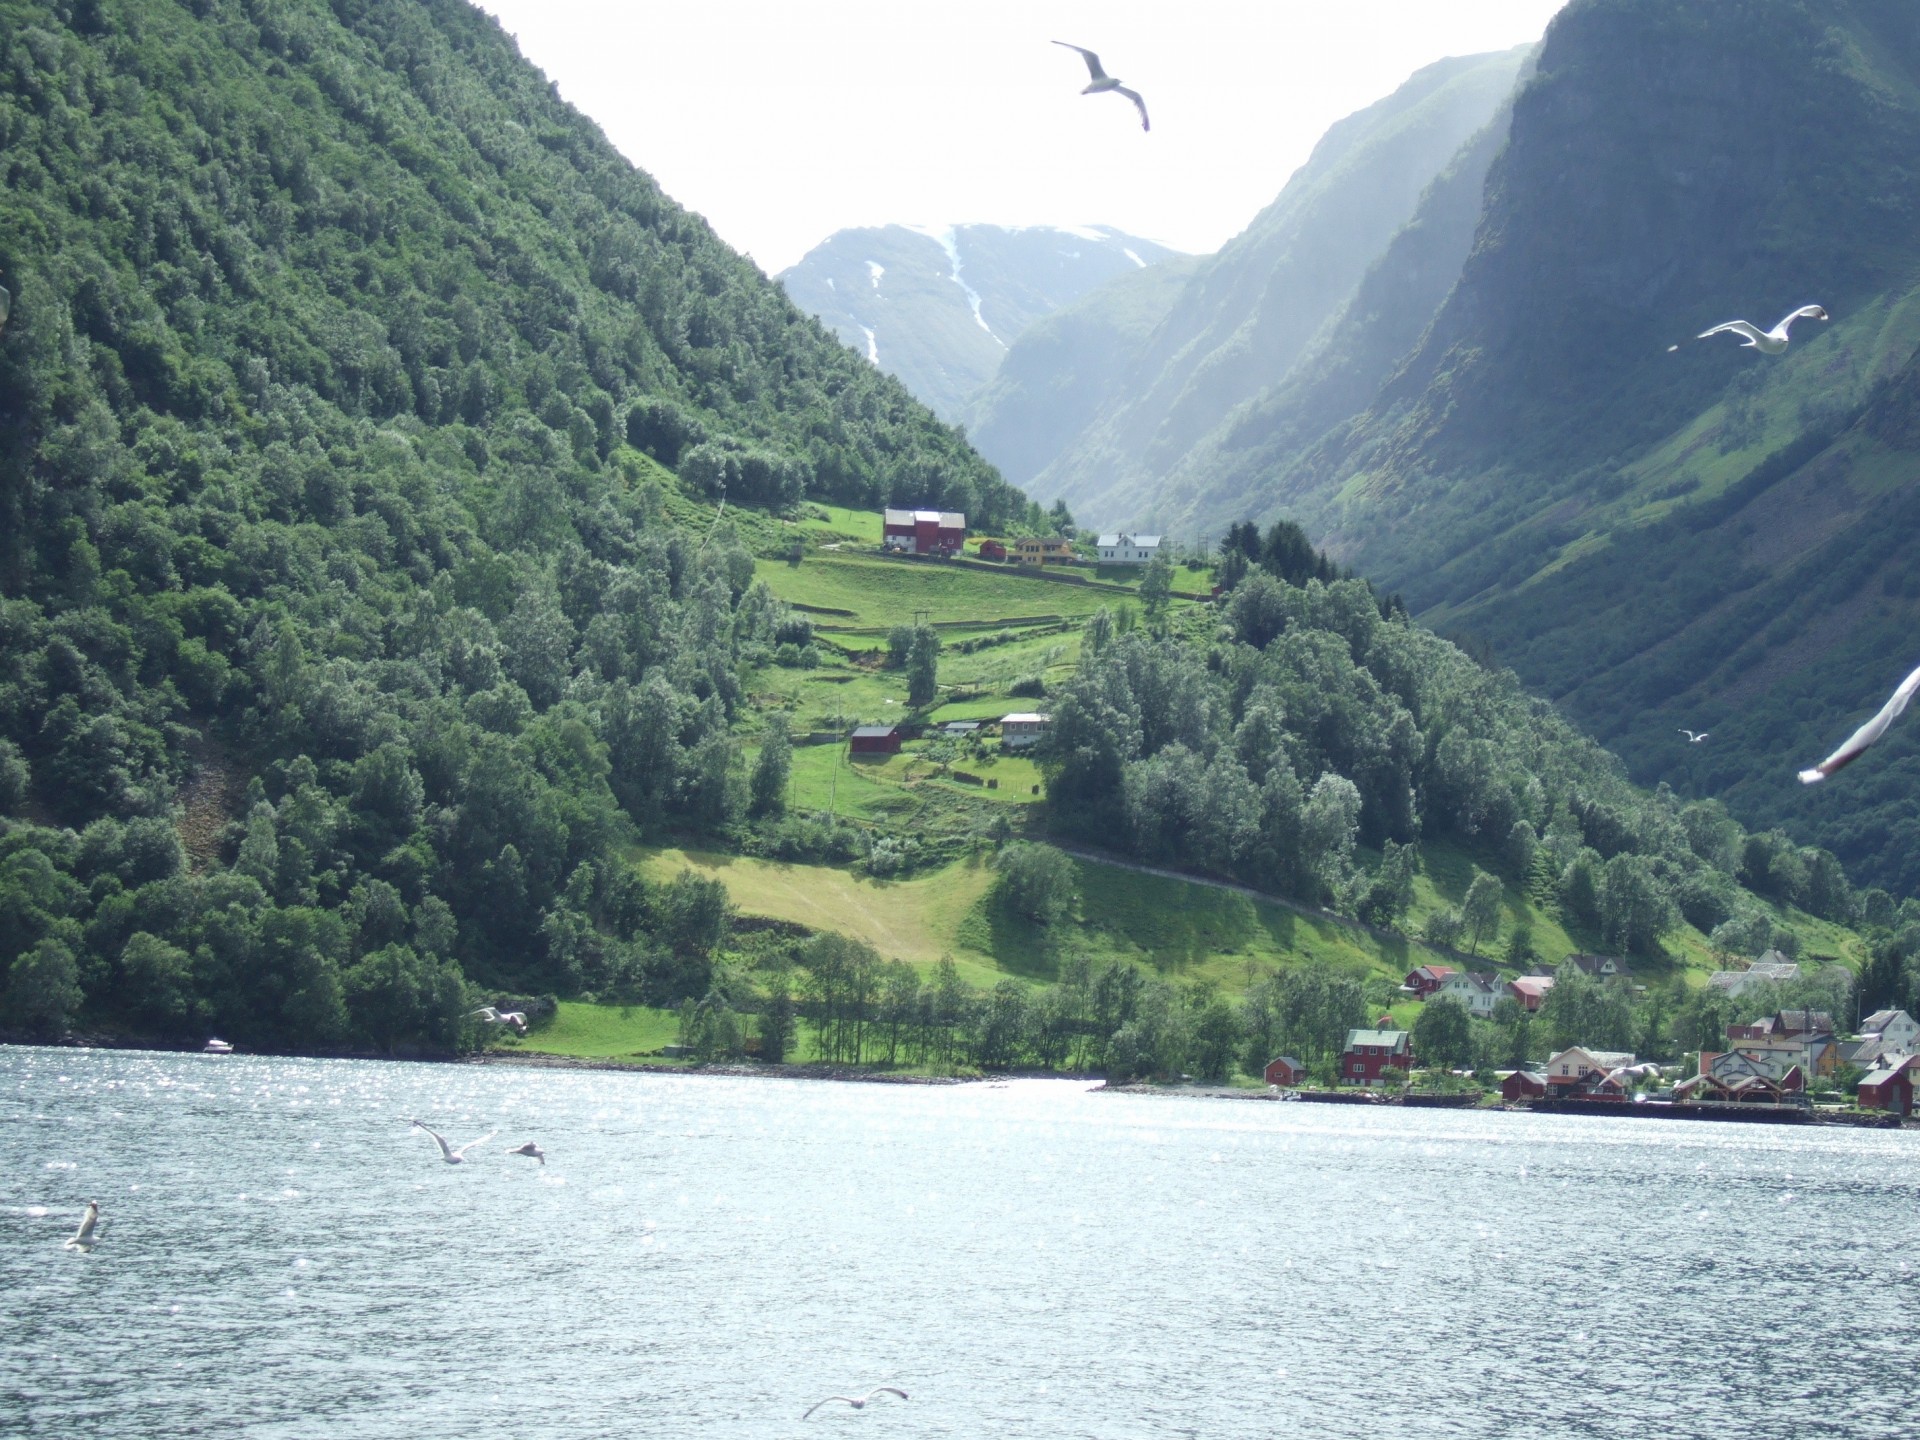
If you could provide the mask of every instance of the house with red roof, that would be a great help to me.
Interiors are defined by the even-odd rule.
[[[1453,967],[1444,965],[1423,965],[1408,973],[1401,988],[1412,993],[1416,998],[1424,999],[1439,989],[1446,979],[1455,972]]]

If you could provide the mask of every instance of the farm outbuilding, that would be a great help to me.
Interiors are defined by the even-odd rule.
[[[1542,1074],[1521,1069],[1512,1072],[1501,1080],[1501,1090],[1503,1098],[1509,1104],[1525,1100],[1545,1098],[1547,1093],[1546,1077]]]
[[[849,739],[850,754],[896,754],[900,752],[902,737],[898,726],[875,726],[860,726],[853,730]]]
[[[886,508],[883,513],[883,545],[887,549],[909,554],[951,556],[961,552],[966,536],[964,513]]]
[[[1296,1085],[1305,1078],[1305,1067],[1295,1058],[1288,1056],[1281,1056],[1268,1061],[1264,1071],[1266,1083],[1270,1085],[1289,1087]]]

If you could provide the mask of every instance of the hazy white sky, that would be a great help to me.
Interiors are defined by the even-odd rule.
[[[1441,57],[1499,49],[1537,39],[1562,0],[958,0],[556,0],[480,0],[571,103],[596,120],[624,154],[773,274],[838,228],[891,223],[1109,224],[1187,251],[1216,250],[1273,198],[1330,123],[1388,94],[1416,69]],[[1087,75],[1079,56],[1047,42],[1059,38],[1098,51],[1107,71],[1145,95],[1154,123],[1147,134],[1122,96],[1079,96]]]

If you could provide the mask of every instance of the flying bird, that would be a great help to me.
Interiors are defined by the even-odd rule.
[[[543,1167],[545,1160],[544,1152],[536,1142],[530,1140],[521,1146],[510,1148],[504,1153],[515,1155],[521,1155],[536,1159]]]
[[[1690,743],[1700,743],[1708,738],[1709,732],[1694,732],[1682,727],[1677,730],[1687,737]]]
[[[1142,95],[1123,86],[1119,80],[1106,74],[1095,52],[1066,42],[1052,41],[1057,45],[1076,50],[1085,60],[1091,77],[1090,82],[1080,93],[1084,95],[1111,91],[1125,97],[1133,102],[1140,114],[1143,131],[1151,131],[1147,109]]]
[[[95,1232],[99,1216],[98,1201],[90,1200],[87,1206],[82,1219],[75,1233],[65,1244],[64,1248],[85,1251],[91,1250],[95,1244]]]
[[[1828,313],[1821,305],[1809,304],[1797,309],[1782,319],[1772,330],[1763,332],[1746,320],[1735,320],[1718,325],[1698,335],[1695,339],[1705,339],[1723,333],[1732,333],[1744,337],[1742,348],[1755,348],[1766,354],[1780,354],[1787,349],[1789,342],[1789,331],[1793,322],[1804,317],[1824,321],[1831,319]],[[1669,353],[1680,349],[1678,344],[1669,347]]]
[[[889,1386],[881,1386],[869,1391],[864,1397],[830,1396],[813,1405],[801,1418],[805,1420],[822,1407],[837,1402],[847,1404],[855,1410],[861,1410],[879,1394],[891,1394],[897,1396],[904,1401],[909,1398],[904,1390]]]
[[[493,1138],[498,1132],[492,1132],[457,1148],[450,1147],[442,1136],[416,1119],[409,1121],[413,1127],[424,1131],[436,1141],[442,1153],[444,1161],[449,1164],[458,1164],[465,1163],[465,1152],[473,1147]]]
[[[1902,713],[1920,686],[1920,669],[1916,669],[1905,678],[1881,710],[1857,730],[1840,748],[1814,768],[1799,772],[1798,778],[1805,784],[1813,784],[1831,776],[1857,758],[1881,738],[1894,720]]]
[[[527,1029],[525,1012],[515,1011],[498,1011],[494,1006],[485,1006],[469,1012],[470,1017],[479,1017],[484,1023],[510,1026],[519,1034],[524,1035]]]

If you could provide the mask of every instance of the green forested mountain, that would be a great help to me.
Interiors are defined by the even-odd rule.
[[[1169,480],[1169,503],[1207,495],[1218,514],[1286,512],[1449,634],[1473,634],[1626,758],[1637,777],[1725,798],[1749,824],[1779,824],[1837,851],[1860,877],[1910,894],[1920,881],[1913,738],[1899,731],[1872,771],[1807,794],[1792,774],[1836,744],[1909,668],[1920,585],[1911,578],[1914,356],[1920,341],[1914,147],[1920,136],[1920,12],[1886,0],[1754,0],[1686,7],[1641,0],[1574,0],[1554,23],[1514,104],[1510,139],[1487,175],[1474,244],[1447,299],[1376,391],[1324,432],[1251,424],[1197,473]],[[1803,326],[1778,360],[1720,340],[1667,346],[1734,315],[1767,324],[1810,299],[1828,306],[1833,324]],[[1690,748],[1675,732],[1682,725],[1711,732],[1711,743]]]
[[[76,1012],[153,1035],[218,1029],[249,1044],[454,1043],[462,977],[516,989],[697,993],[717,903],[697,886],[647,888],[617,859],[626,844],[661,825],[725,828],[747,801],[728,730],[742,702],[741,655],[770,643],[783,614],[724,525],[687,534],[666,523],[663,463],[704,494],[775,505],[806,495],[955,507],[992,526],[1024,503],[953,432],[798,310],[562,103],[489,18],[457,0],[321,4],[228,0],[6,0],[0,9],[0,278],[13,300],[0,342],[0,810],[0,936],[17,1024]]]
[[[1236,410],[1293,376],[1313,373],[1315,342],[1353,296],[1371,264],[1415,214],[1424,191],[1497,115],[1529,53],[1525,50],[1444,60],[1415,73],[1396,93],[1334,125],[1275,200],[1217,255],[1202,261],[1140,343],[1124,352],[1124,382],[1109,387],[1047,383],[1055,371],[1013,348],[992,391],[968,418],[971,429],[1014,480],[1045,496],[1062,495],[1079,515],[1104,525],[1184,518],[1162,481]],[[1098,329],[1091,349],[1062,357],[1069,369],[1106,374],[1116,363]],[[1068,442],[1044,455],[1034,440],[1072,425]],[[1079,405],[1063,414],[1046,402],[1057,397]],[[1218,508],[1205,521],[1224,525],[1234,514]],[[1042,468],[1022,469],[1015,459],[1031,455]],[[1059,336],[1046,336],[1049,353],[1059,350]]]
[[[838,230],[777,277],[797,306],[816,316],[945,419],[958,421],[1014,343],[1031,325],[1101,284],[1175,259],[1175,251],[1109,227],[1007,226],[968,224],[929,230],[896,225]]]

